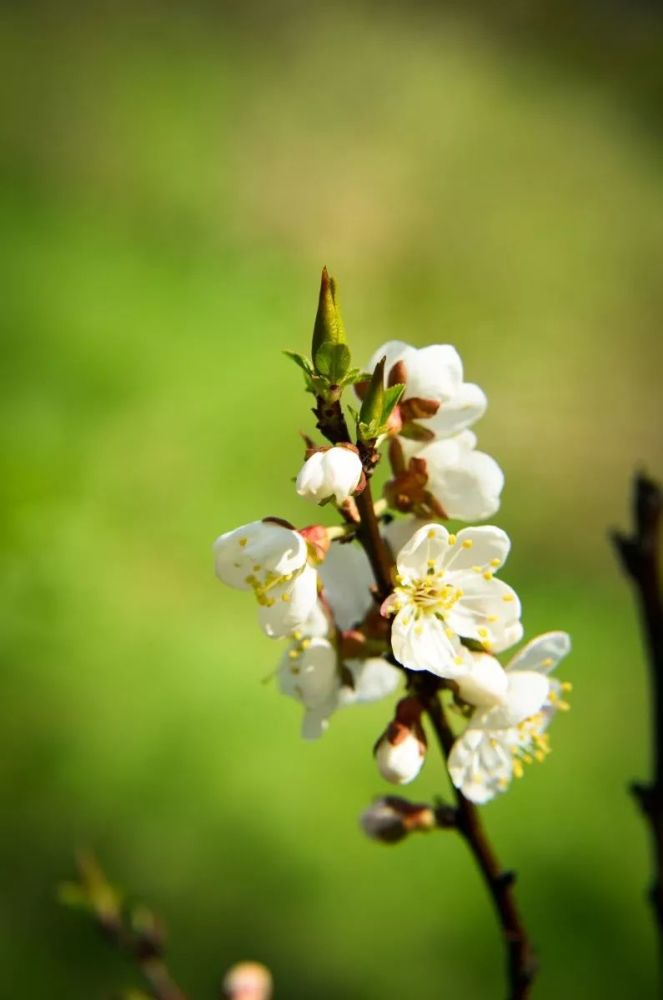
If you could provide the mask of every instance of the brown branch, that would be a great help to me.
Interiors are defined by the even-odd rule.
[[[634,478],[633,495],[633,532],[630,536],[616,531],[612,533],[612,540],[625,573],[631,578],[636,594],[649,659],[652,700],[652,757],[653,779],[649,784],[635,783],[630,787],[650,826],[654,853],[654,880],[649,893],[659,933],[659,948],[663,958],[663,595],[661,591],[659,564],[663,515],[663,492],[657,483],[640,474]]]
[[[493,901],[500,925],[507,954],[507,970],[509,989],[509,1000],[525,1000],[529,995],[532,982],[537,970],[537,961],[517,907],[513,889],[515,873],[503,870],[488,839],[476,806],[465,798],[459,790],[454,788],[456,803],[456,826],[472,853]],[[439,699],[438,684],[431,684],[426,675],[416,686],[439,743],[443,756],[447,759],[454,742],[454,737]]]

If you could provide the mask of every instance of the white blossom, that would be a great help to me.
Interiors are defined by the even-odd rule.
[[[521,777],[524,763],[544,759],[549,751],[546,729],[557,708],[569,707],[560,694],[570,686],[549,677],[549,673],[570,650],[570,638],[565,632],[552,632],[540,636],[529,642],[504,669],[495,658],[485,653],[467,653],[472,668],[458,683],[460,697],[476,707],[465,731],[455,742],[449,757],[448,765],[452,781],[468,799],[478,803],[486,802],[508,787],[513,776]]]
[[[460,637],[477,640],[485,648],[504,643],[513,635],[520,617],[520,603],[513,589],[493,576],[506,559],[510,546],[507,534],[494,526],[481,526],[462,529],[456,536],[439,524],[428,524],[418,529],[397,555],[397,586],[383,605],[383,614],[395,614],[392,630],[392,646],[395,657],[404,666],[413,670],[426,670],[444,678],[458,678],[468,672],[467,660],[460,642]]]
[[[354,544],[334,544],[320,569],[325,604],[318,602],[305,622],[292,634],[290,646],[280,663],[278,674],[281,692],[302,702],[305,710],[301,735],[306,739],[317,739],[328,727],[331,716],[338,708],[380,700],[395,692],[401,681],[400,671],[380,656],[340,661],[337,629],[348,630],[359,623],[373,602],[370,588],[374,580],[364,551]]]
[[[463,369],[461,360],[456,350],[450,345],[433,345],[419,349],[413,347],[401,341],[389,341],[375,351],[368,365],[368,370],[372,371],[382,357],[386,357],[385,377],[387,381],[393,368],[397,365],[397,380],[406,384],[400,405],[409,418],[414,420],[432,436],[443,438],[453,436],[468,427],[481,417],[485,411],[487,403],[485,395],[477,385],[463,382]],[[421,407],[419,400],[433,405]]]
[[[298,494],[319,503],[333,497],[339,505],[353,494],[360,482],[363,470],[361,461],[356,451],[346,447],[336,446],[323,451],[316,451],[306,460],[297,477],[296,488]]]
[[[267,635],[274,638],[289,635],[303,623],[314,609],[317,598],[317,572],[308,562],[308,550],[304,538],[297,532],[278,523],[268,520],[253,522],[221,535],[214,543],[215,571],[221,581],[236,589],[253,590],[259,605],[259,621]]]
[[[503,471],[491,456],[476,450],[476,436],[468,429],[453,437],[433,441],[417,452],[417,459],[425,461],[428,478],[426,488],[433,496],[448,517],[465,521],[479,521],[492,516],[499,508],[500,496],[504,483]]]

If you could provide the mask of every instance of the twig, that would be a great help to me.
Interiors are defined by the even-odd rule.
[[[130,914],[126,913],[119,893],[110,883],[94,856],[88,853],[82,853],[77,857],[78,882],[66,883],[60,887],[60,898],[63,903],[83,909],[91,914],[103,935],[114,947],[137,965],[146,983],[154,1000],[188,1000],[174,979],[165,960],[165,939],[162,923],[150,910],[141,906],[133,908]]]
[[[654,851],[654,880],[649,893],[659,933],[659,949],[663,959],[663,596],[661,591],[659,565],[663,508],[663,493],[660,486],[643,474],[637,474],[634,480],[633,495],[633,532],[630,536],[614,530],[611,537],[625,573],[631,578],[635,589],[649,658],[652,699],[652,755],[653,779],[649,784],[633,783],[631,790],[650,825]]]
[[[513,888],[516,873],[501,868],[481,821],[478,809],[462,795],[461,791],[454,788],[456,803],[456,825],[473,855],[494,903],[504,940],[507,956],[507,969],[509,988],[509,1000],[525,1000],[529,995],[532,982],[537,970],[537,961],[516,904]],[[428,691],[420,681],[419,694],[437,737],[443,756],[447,759],[454,742],[454,737],[441,704],[436,685],[428,685]]]

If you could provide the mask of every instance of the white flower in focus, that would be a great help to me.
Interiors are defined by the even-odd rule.
[[[453,782],[466,798],[478,803],[486,802],[507,788],[513,776],[520,777],[523,773],[523,763],[544,759],[549,751],[546,729],[555,711],[569,706],[560,696],[570,686],[549,677],[550,672],[570,650],[570,638],[565,632],[551,632],[538,637],[526,645],[511,661],[505,669],[492,656],[482,653],[468,653],[472,668],[458,683],[460,696],[471,704],[477,706],[464,733],[456,741],[449,756],[448,767]]]
[[[269,520],[253,522],[221,535],[214,543],[215,571],[221,581],[236,589],[253,590],[259,605],[259,619],[263,629],[268,636],[275,638],[289,635],[303,623],[314,609],[317,599],[317,572],[308,563],[308,550],[304,538],[297,532],[278,523]]]
[[[467,521],[483,520],[493,515],[499,508],[500,496],[504,483],[504,476],[502,470],[492,457],[475,449],[477,436],[466,430],[451,438],[436,440],[424,446],[417,454],[417,459],[425,461],[428,480],[425,486],[443,510],[447,517]]]
[[[340,505],[353,494],[360,482],[363,470],[361,461],[357,453],[352,449],[338,446],[322,451],[316,451],[306,460],[297,477],[296,488],[298,494],[319,504],[333,496]]]
[[[520,603],[513,589],[493,576],[506,559],[510,546],[507,533],[493,526],[467,527],[454,536],[439,524],[429,524],[419,528],[397,555],[397,586],[382,606],[383,614],[395,614],[392,630],[392,645],[395,658],[404,666],[413,670],[426,670],[441,677],[456,679],[468,672],[467,660],[459,637],[474,639],[486,648],[503,643],[512,636],[520,617]]]
[[[423,436],[444,438],[458,433],[471,425],[484,414],[487,404],[486,398],[479,386],[463,382],[463,366],[457,351],[451,345],[432,345],[419,350],[401,341],[389,341],[375,351],[367,368],[372,372],[382,357],[386,356],[385,379],[394,382],[404,382],[405,390],[399,405],[404,423],[417,422],[418,427],[424,430]]]

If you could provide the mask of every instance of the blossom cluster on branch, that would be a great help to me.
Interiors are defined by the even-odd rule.
[[[296,493],[316,504],[336,507],[340,523],[331,527],[316,523],[301,528],[272,515],[223,533],[214,543],[215,573],[228,586],[254,592],[261,627],[269,637],[286,641],[278,672],[280,690],[303,704],[302,736],[314,740],[326,730],[334,712],[343,707],[389,698],[405,687],[374,750],[378,769],[386,780],[399,785],[414,780],[425,761],[427,744],[418,678],[428,674],[453,709],[454,741],[447,760],[450,779],[465,798],[481,804],[506,789],[527,763],[545,758],[549,751],[548,726],[556,711],[568,707],[563,694],[570,688],[550,675],[571,647],[566,632],[550,632],[528,641],[504,667],[497,656],[523,640],[520,599],[499,575],[510,551],[510,539],[498,526],[474,524],[492,517],[498,510],[505,477],[495,459],[478,449],[472,427],[487,409],[482,389],[464,380],[461,358],[451,345],[434,345],[418,349],[399,341],[386,342],[374,353],[365,370],[353,368],[333,281],[324,270],[310,358],[289,354],[303,371],[307,391],[315,395],[317,426],[324,440],[307,439],[303,463],[296,478]],[[391,469],[380,500],[373,502],[370,478],[383,457]],[[353,401],[344,411],[342,397],[347,390]],[[453,528],[453,520],[470,526]]]

